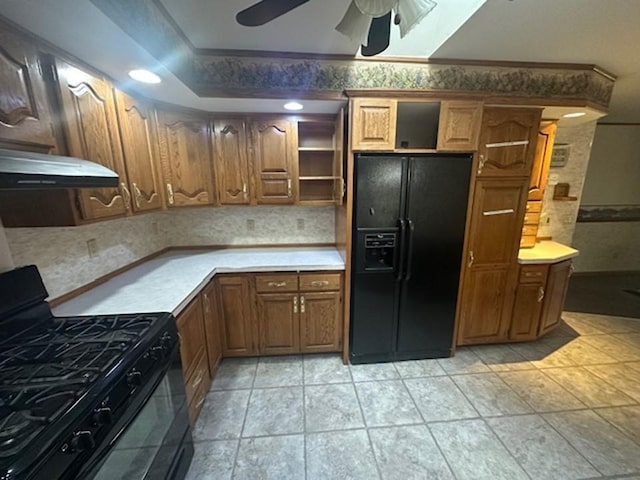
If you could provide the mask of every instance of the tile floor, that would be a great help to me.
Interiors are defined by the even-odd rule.
[[[565,313],[563,325],[536,343],[461,348],[454,358],[344,367],[337,355],[227,359],[221,365],[194,431],[195,453],[188,480],[258,479],[366,479],[493,479],[546,479],[621,478],[640,480],[640,320],[589,314]]]

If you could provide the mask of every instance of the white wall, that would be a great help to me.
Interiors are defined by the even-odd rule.
[[[57,297],[168,246],[194,246],[254,244],[334,243],[334,207],[269,207],[232,207],[187,209],[168,212],[159,212],[76,227],[36,228],[5,228],[8,243],[16,266],[34,264],[38,266],[51,298]],[[89,254],[87,242],[94,238],[97,243],[97,252],[93,257]],[[249,224],[248,220],[253,220],[253,229]]]
[[[581,200],[581,205],[640,205],[640,125],[611,125],[601,124],[597,126],[590,161],[584,188],[584,194]]]
[[[581,205],[588,206],[640,206],[640,125],[613,125],[599,124],[596,130],[591,158],[585,184]],[[574,237],[574,246],[582,252],[575,262],[576,270],[580,272],[624,271],[640,271],[640,221],[633,222],[586,222],[577,224]]]

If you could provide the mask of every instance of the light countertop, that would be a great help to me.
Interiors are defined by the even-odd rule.
[[[566,245],[551,241],[543,241],[538,243],[532,248],[524,248],[519,250],[518,259],[518,263],[523,264],[536,264],[555,263],[575,257],[579,255],[579,251]]]
[[[217,273],[228,273],[292,271],[344,270],[345,265],[338,251],[332,247],[268,247],[264,248],[233,248],[210,251],[173,251],[150,260],[113,278],[106,282],[54,308],[55,316],[99,315],[103,314],[169,312],[177,315]]]

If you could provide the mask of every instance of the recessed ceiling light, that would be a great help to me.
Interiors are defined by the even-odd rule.
[[[140,82],[152,84],[156,84],[161,82],[161,78],[153,72],[143,69],[134,69],[129,72],[129,76],[133,79]]]
[[[568,113],[563,115],[563,118],[577,118],[586,115],[586,113],[584,112],[575,112],[571,113]]]
[[[295,101],[291,101],[283,105],[286,110],[294,111],[298,111],[303,109],[303,105],[300,103]]]

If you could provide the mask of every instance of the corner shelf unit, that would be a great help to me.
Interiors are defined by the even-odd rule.
[[[342,200],[343,179],[342,174],[342,149],[341,112],[338,121],[334,122],[330,120],[307,120],[298,122],[298,154],[299,204],[304,205],[312,205],[316,206],[341,204]]]

